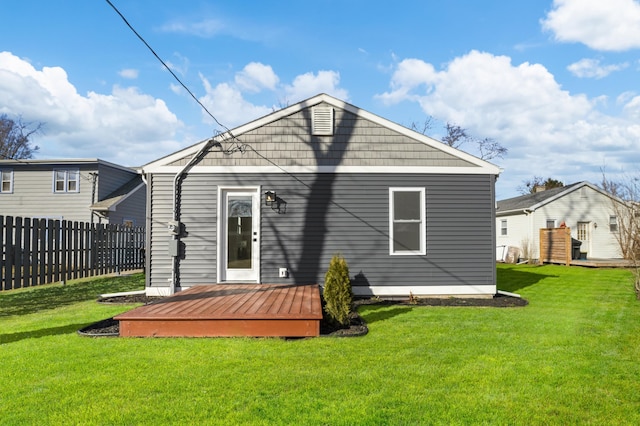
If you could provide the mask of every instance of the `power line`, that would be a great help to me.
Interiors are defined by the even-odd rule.
[[[228,132],[233,137],[229,128],[220,123],[216,118],[185,84],[180,79],[154,50],[146,41],[134,28],[117,8],[110,0],[105,0],[121,18],[130,29],[158,60],[170,73],[174,78],[217,124]]]
[[[230,129],[219,122],[215,117],[199,100],[193,93],[168,66],[145,40],[133,27],[123,15],[110,0],[105,0],[114,10],[131,30],[144,44],[158,60],[170,73],[174,78],[218,125],[224,129],[231,139],[235,141],[235,146],[225,149],[220,144],[221,150],[224,154],[229,155],[235,152],[240,152],[244,154],[248,148],[261,158],[279,169],[284,173],[302,185],[310,189],[312,187],[294,174],[262,154],[249,144],[243,142],[232,133]],[[330,204],[334,205],[356,219],[364,223],[378,232],[382,232],[335,201],[329,200]]]

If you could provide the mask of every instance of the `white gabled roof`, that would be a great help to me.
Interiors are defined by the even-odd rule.
[[[481,169],[482,174],[500,174],[501,169],[497,166],[472,155],[451,147],[442,142],[412,130],[326,94],[320,94],[240,126],[230,131],[233,136],[240,136],[251,131],[318,104],[325,103],[349,112],[357,116],[370,121],[413,139],[433,148],[451,155],[467,162]],[[209,141],[223,142],[230,136],[228,131],[212,138],[208,138],[181,150],[144,165],[139,171],[143,173],[161,171],[163,167],[183,158],[197,154]]]

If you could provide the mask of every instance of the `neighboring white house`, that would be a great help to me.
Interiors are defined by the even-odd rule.
[[[582,243],[580,247],[581,257],[606,259],[622,257],[616,234],[618,230],[618,221],[613,204],[620,201],[591,183],[584,181],[559,188],[555,188],[504,200],[497,202],[496,217],[496,240],[498,260],[503,260],[509,246],[519,248],[521,257],[527,256],[531,259],[539,259],[539,229],[560,227],[563,223],[571,229],[571,236]]]

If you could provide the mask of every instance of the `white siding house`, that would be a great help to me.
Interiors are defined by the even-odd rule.
[[[617,230],[617,219],[613,203],[621,202],[589,182],[580,182],[567,186],[546,190],[509,199],[498,201],[496,213],[496,241],[498,257],[505,247],[515,247],[520,249],[521,257],[528,252],[530,259],[539,259],[539,233],[541,228],[554,228],[564,224],[571,229],[571,237],[582,242],[580,248],[581,256],[596,259],[622,258],[616,236]]]

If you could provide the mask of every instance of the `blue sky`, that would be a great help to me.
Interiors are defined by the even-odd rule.
[[[116,7],[223,125],[232,128],[323,91],[402,125],[422,124],[429,115],[437,119],[427,134],[440,139],[444,122],[459,124],[477,138],[493,138],[510,150],[505,158],[491,160],[504,169],[497,185],[497,199],[515,196],[523,181],[533,176],[552,177],[567,183],[584,180],[599,183],[603,167],[609,176],[638,173],[640,158],[640,6],[639,0],[529,0],[522,2],[502,0],[430,0],[382,2],[353,0],[281,1],[191,1],[111,0]],[[3,3],[3,24],[0,28],[0,114],[21,115],[25,122],[45,122],[45,132],[33,140],[40,148],[37,158],[98,158],[130,166],[141,165],[209,137],[220,130],[127,27],[105,0],[45,1],[23,0]],[[472,143],[461,148],[477,155]]]

